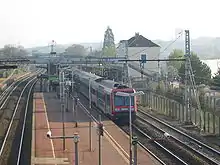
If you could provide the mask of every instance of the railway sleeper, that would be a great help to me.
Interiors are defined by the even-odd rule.
[[[12,114],[13,116],[13,111],[9,109],[6,111],[5,112],[4,119],[7,120],[11,120]]]
[[[199,157],[192,152],[186,149],[185,147],[178,144],[173,140],[164,136],[165,135],[161,135],[161,133],[158,135],[157,131],[146,124],[144,125],[137,124],[139,125],[137,126],[147,134],[152,137],[151,143],[152,142],[157,141],[159,143],[169,150],[176,154],[177,155],[182,159],[187,161],[187,163],[192,164],[208,164],[204,161]]]

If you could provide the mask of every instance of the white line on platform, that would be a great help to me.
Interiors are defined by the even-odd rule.
[[[50,131],[50,127],[48,119],[47,110],[45,103],[44,96],[43,92],[42,94],[42,98],[45,112],[46,119],[47,123],[48,131]],[[54,140],[50,139],[52,150],[53,154],[53,158],[57,157],[55,155],[55,153],[54,146],[53,141]]]

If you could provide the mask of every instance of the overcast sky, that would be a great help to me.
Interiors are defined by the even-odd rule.
[[[150,39],[158,39],[169,40],[175,38],[175,29],[180,28],[190,30],[192,38],[203,36],[220,37],[220,25],[219,20],[220,12],[219,8],[220,4],[220,0],[0,0],[0,47],[8,43],[25,45],[23,46],[28,47],[39,45],[47,45],[53,39],[59,44],[81,42],[99,42],[103,40],[105,30],[108,25],[112,28],[114,33],[116,42],[123,39],[127,39],[133,36],[135,32],[139,32],[141,34]]]

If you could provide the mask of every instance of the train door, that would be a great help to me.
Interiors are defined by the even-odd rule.
[[[90,95],[91,93],[91,102],[95,103],[96,105],[96,98],[95,100],[96,94],[96,93],[95,89],[91,88]]]
[[[105,105],[104,100],[105,102],[105,98],[104,94],[105,96],[104,89],[102,86],[99,86],[98,89],[97,93],[98,91],[98,106],[104,113],[105,109]]]
[[[115,110],[114,105],[114,94],[112,92],[110,95],[110,110],[112,112],[110,112],[112,116],[114,113],[114,108]]]
[[[104,103],[103,107],[104,109],[103,110],[105,114],[107,113],[106,110],[106,104],[107,94],[103,89],[103,94],[104,92],[103,97],[103,103]]]
[[[96,106],[98,107],[98,92],[97,87],[95,84],[92,88],[93,97],[93,101]]]
[[[98,90],[95,91],[96,96],[96,100],[94,101],[96,101],[96,105],[98,108]]]
[[[106,112],[107,114],[111,114],[110,109],[110,94],[106,93],[106,102],[105,100],[106,104]]]

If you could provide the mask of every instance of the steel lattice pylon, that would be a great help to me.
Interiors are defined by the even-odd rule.
[[[190,106],[189,97],[190,84],[189,84],[190,68],[190,41],[189,30],[185,30],[185,60],[186,58],[185,65],[185,108],[186,118],[186,122],[190,122],[189,115]]]

